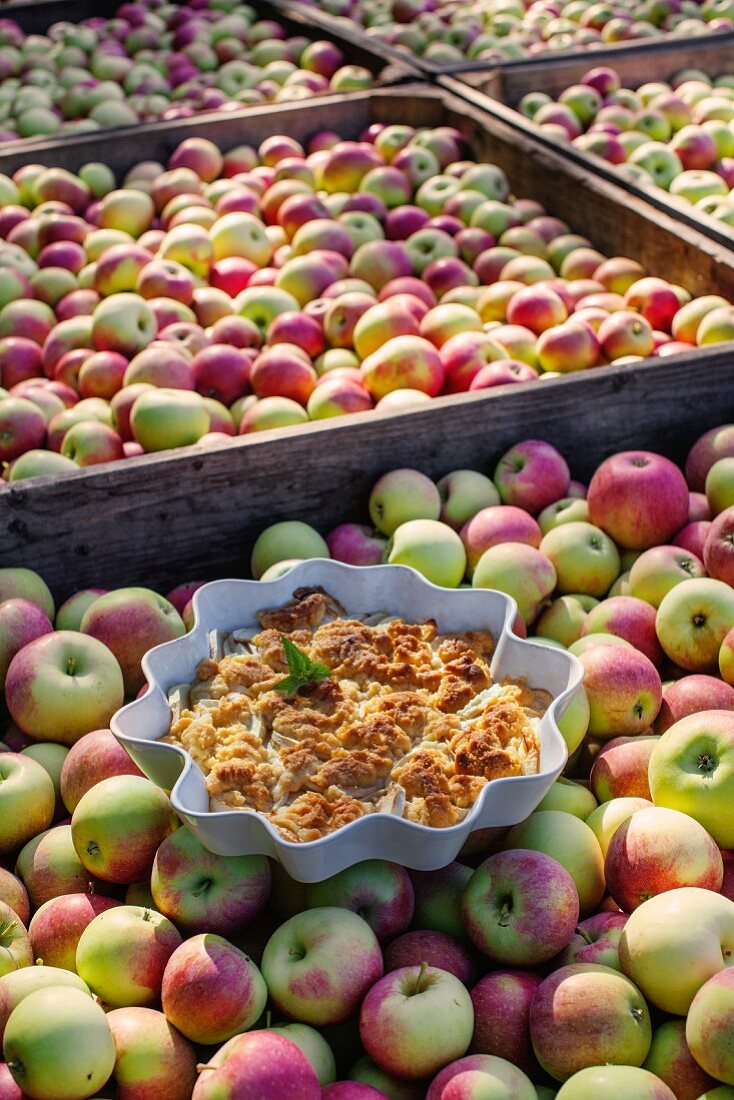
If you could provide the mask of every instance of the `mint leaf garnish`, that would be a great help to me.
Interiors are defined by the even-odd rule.
[[[330,669],[325,664],[312,661],[310,657],[296,646],[286,635],[280,635],[280,639],[283,646],[289,670],[289,675],[274,685],[274,690],[289,694],[294,694],[307,684],[321,681],[330,675]]]

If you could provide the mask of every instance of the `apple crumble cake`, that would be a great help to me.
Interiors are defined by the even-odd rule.
[[[172,724],[165,740],[186,750],[205,775],[212,809],[251,809],[265,816],[287,841],[311,842],[370,812],[388,812],[436,829],[456,825],[466,816],[486,783],[498,777],[537,773],[539,766],[539,722],[552,697],[521,682],[494,682],[489,669],[495,643],[489,632],[439,633],[435,622],[411,623],[385,613],[353,618],[321,588],[298,589],[289,604],[259,612],[259,628],[211,634],[211,656],[198,665],[196,680],[171,690]]]

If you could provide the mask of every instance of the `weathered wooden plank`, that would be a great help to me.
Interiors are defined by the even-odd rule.
[[[621,367],[598,368],[577,377],[440,399],[409,414],[372,413],[246,437],[209,450],[194,448],[155,457],[145,457],[56,479],[10,485],[0,492],[0,559],[3,565],[23,565],[40,571],[60,598],[87,585],[113,586],[137,582],[164,587],[186,578],[246,575],[252,542],[264,525],[285,518],[303,518],[325,531],[338,522],[362,518],[371,483],[384,471],[405,464],[437,477],[453,468],[473,467],[489,471],[503,450],[520,438],[543,437],[566,453],[576,477],[587,478],[600,460],[617,450],[646,446],[680,459],[697,435],[708,427],[734,418],[734,359],[723,349],[713,355],[703,352],[633,369]]]

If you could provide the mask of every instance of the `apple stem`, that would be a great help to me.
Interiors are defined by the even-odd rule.
[[[76,664],[76,657],[70,656],[67,661],[67,675],[73,675],[75,670]]]
[[[208,1064],[197,1063],[196,1068],[197,1073],[201,1073],[206,1070],[210,1070],[216,1068]]]
[[[588,934],[585,930],[578,926],[574,931],[586,944],[591,945],[594,941]]]
[[[416,982],[415,991],[416,995],[422,992],[421,985],[424,977],[428,968],[428,963],[424,961],[421,964],[419,973]]]
[[[268,1030],[271,1028],[271,1018],[272,1014],[270,1010],[267,1010],[266,1016],[265,1029]]]

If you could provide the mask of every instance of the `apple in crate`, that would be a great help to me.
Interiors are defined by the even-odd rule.
[[[100,999],[112,1007],[146,1006],[156,1003],[160,998],[163,975],[169,959],[182,942],[182,937],[173,925],[158,912],[138,906],[120,905],[98,914],[84,930],[78,942],[76,958],[77,973]]]
[[[462,909],[465,926],[474,946],[495,962],[513,966],[533,966],[550,959],[567,945],[579,919],[579,900],[573,878],[558,861],[541,852],[509,849],[491,856],[477,868],[463,894]]]
[[[274,1005],[294,1019],[317,1026],[344,1021],[356,1010],[366,992],[383,973],[383,961],[378,942],[368,923],[349,911],[336,908],[320,908],[300,912],[283,923],[270,938],[263,952],[261,970]]]
[[[216,1100],[224,1096],[276,1096],[291,1100],[321,1100],[321,1087],[316,1073],[303,1053],[295,1043],[273,1030],[259,1030],[236,1036],[219,1049],[206,1065],[202,1066],[192,1094],[192,1100]]]
[[[50,825],[55,811],[55,793],[52,781],[43,767],[34,760],[20,753],[2,752],[0,756],[0,854],[8,856]]]
[[[119,664],[106,645],[94,638],[70,631],[59,631],[35,639],[16,654],[8,669],[5,686],[8,709],[17,725],[35,739],[71,744],[93,729],[104,727],[123,702],[123,679]]]
[[[628,451],[619,453],[603,461],[591,478],[587,497],[591,522],[606,531],[620,547],[634,549],[642,549],[665,542],[686,523],[689,504],[688,487],[680,470],[669,459],[651,452],[641,451]]]
[[[83,1097],[92,1095],[106,1083],[112,1072],[115,1062],[115,1047],[105,1013],[86,993],[74,988],[50,987],[29,994],[13,1011],[5,1027],[3,1051],[13,1078],[22,1088],[24,1094],[44,1100],[53,1096]]]
[[[471,1040],[474,1020],[473,1006],[468,991],[451,973],[423,965],[391,971],[374,984],[363,1001],[360,1010],[360,1034],[364,1048],[379,1067],[402,1078],[419,1079],[430,1075],[465,1053]]]
[[[125,1007],[112,1010],[106,1017],[115,1045],[114,1077],[120,1099],[157,1089],[169,1100],[189,1100],[197,1079],[196,1056],[193,1048],[160,1011],[144,1007]]]

